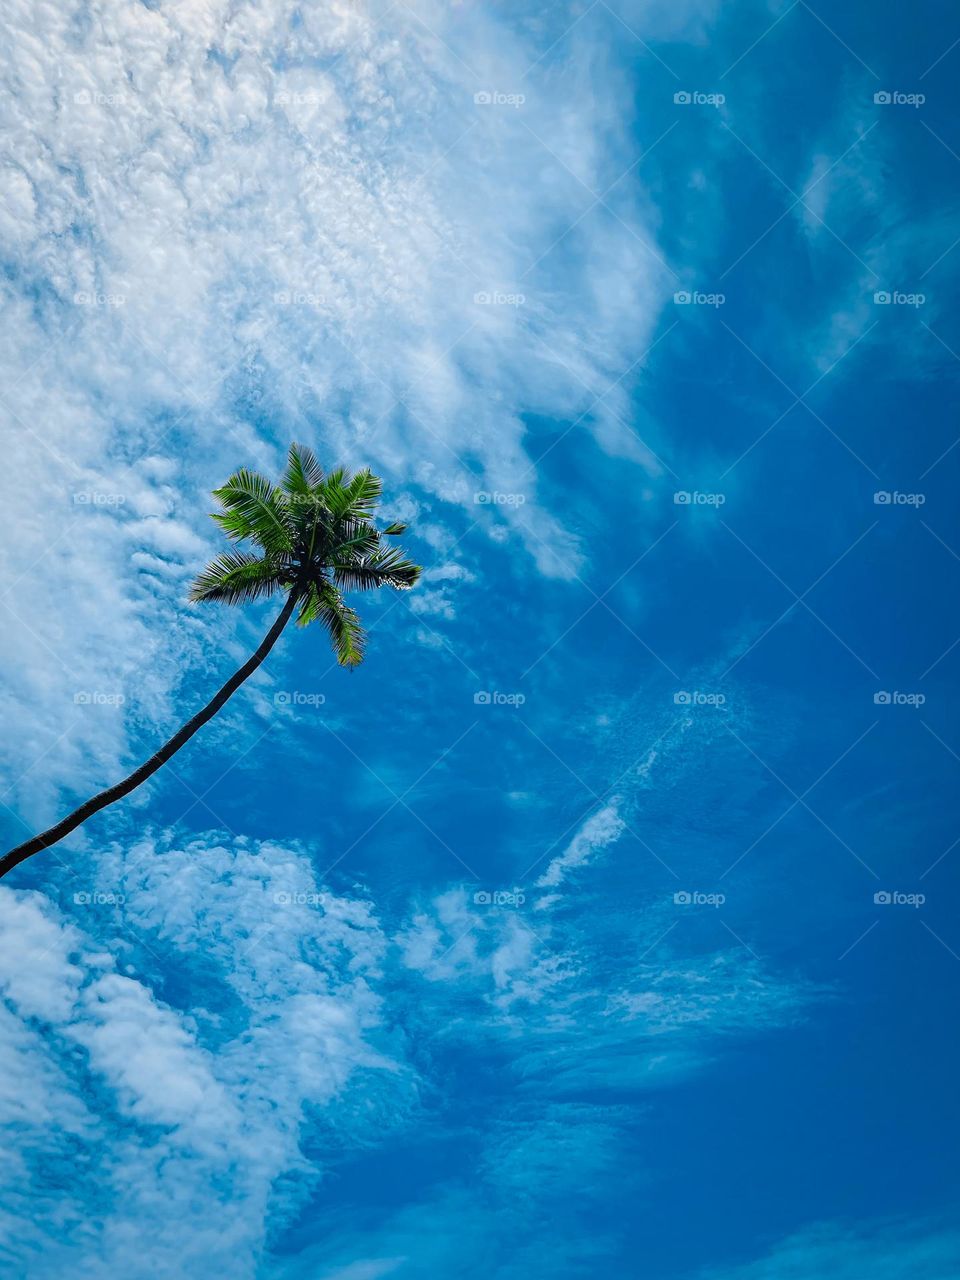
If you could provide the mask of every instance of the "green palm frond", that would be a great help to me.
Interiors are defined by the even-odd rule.
[[[225,485],[213,492],[225,511],[213,517],[230,538],[237,540],[251,538],[267,551],[273,553],[289,552],[293,549],[294,533],[292,519],[282,491],[261,474],[243,468],[229,478]]]
[[[299,626],[306,626],[318,619],[319,601],[316,584],[311,583],[301,596],[298,607],[297,622]]]
[[[382,481],[367,468],[363,468],[355,474],[346,487],[349,504],[345,515],[358,520],[368,520],[372,518],[376,507],[382,497]]]
[[[374,553],[361,557],[339,556],[334,559],[331,566],[337,586],[347,590],[365,590],[377,588],[387,585],[399,590],[409,589],[415,585],[421,575],[421,568],[404,557],[399,548],[379,547]]]
[[[346,471],[342,468],[337,468],[327,474],[319,489],[322,494],[324,504],[334,520],[339,519],[345,512],[349,502],[346,487]]]
[[[332,551],[332,559],[361,558],[375,553],[380,546],[380,531],[373,525],[365,521],[343,520],[336,525],[336,541]]]
[[[191,587],[189,598],[193,601],[220,601],[228,603],[237,603],[255,600],[271,594],[284,585],[283,576],[273,562],[239,551],[218,556],[197,576]]]
[[[232,541],[250,540],[263,552],[259,557],[243,550],[220,555],[198,575],[191,588],[191,600],[235,603],[256,600],[279,591],[289,592],[300,626],[320,622],[328,631],[339,663],[353,667],[363,660],[366,636],[357,613],[345,602],[340,590],[367,590],[388,586],[401,590],[414,586],[422,570],[394,546],[386,546],[381,539],[401,535],[407,526],[394,522],[381,531],[372,521],[383,490],[380,479],[365,467],[352,475],[340,467],[325,475],[313,451],[296,443],[289,450],[286,468],[279,488],[257,472],[240,468],[215,494],[222,508],[213,517]]]
[[[311,449],[295,443],[290,446],[287,466],[282,482],[282,487],[287,494],[301,498],[315,495],[315,491],[323,483],[324,475],[323,470]]]
[[[357,613],[345,603],[338,590],[330,583],[323,582],[311,585],[309,598],[306,608],[302,608],[298,623],[305,625],[312,621],[320,621],[328,630],[339,664],[343,666],[358,666],[363,660],[366,636]]]
[[[334,518],[361,521],[371,519],[382,492],[382,481],[370,472],[369,468],[363,468],[351,477],[341,468],[327,475],[323,487],[325,491],[327,504]]]

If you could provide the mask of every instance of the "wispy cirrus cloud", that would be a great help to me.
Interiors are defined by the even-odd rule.
[[[866,1274],[881,1280],[896,1280],[907,1275],[930,1280],[950,1280],[960,1265],[960,1232],[938,1220],[900,1219],[858,1223],[821,1223],[800,1231],[776,1244],[764,1257],[745,1263],[698,1273],[698,1280],[776,1280],[788,1274],[792,1280],[853,1280]]]

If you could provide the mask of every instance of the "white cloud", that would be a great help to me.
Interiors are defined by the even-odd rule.
[[[472,522],[477,488],[525,493],[525,506],[484,511],[481,531],[524,541],[543,573],[569,575],[580,553],[571,536],[537,501],[537,474],[525,445],[525,414],[577,418],[636,359],[655,320],[664,283],[628,182],[616,188],[617,218],[586,213],[594,197],[633,161],[611,48],[584,29],[527,73],[543,51],[536,25],[526,32],[484,7],[326,5],[305,10],[294,3],[131,6],[111,0],[80,27],[65,8],[21,3],[8,16],[10,91],[6,97],[11,259],[3,293],[7,351],[0,379],[0,422],[9,442],[0,487],[15,537],[4,562],[3,661],[22,691],[3,708],[20,732],[0,760],[16,799],[31,817],[53,815],[57,780],[81,789],[112,779],[130,746],[130,718],[72,714],[78,689],[124,689],[128,713],[168,727],[179,676],[227,625],[182,609],[182,577],[200,559],[209,489],[239,462],[275,469],[291,436],[318,436],[324,456],[380,467],[393,493],[409,486],[432,498],[436,519],[453,503]],[[620,384],[584,420],[608,449],[648,462],[622,419],[629,387]],[[499,86],[527,96],[521,107],[475,104],[474,93]],[[425,595],[423,607],[451,612],[448,595]],[[626,13],[649,36],[658,16]],[[510,295],[513,302],[475,302],[484,293]],[[44,752],[44,769],[22,772]]]
[[[74,915],[89,928],[67,921],[43,895],[0,889],[0,987],[6,1000],[0,1121],[8,1130],[3,1198],[12,1216],[0,1222],[6,1256],[29,1261],[29,1274],[200,1276],[215,1264],[238,1276],[252,1276],[268,1219],[278,1224],[291,1207],[281,1177],[295,1169],[310,1183],[298,1145],[309,1107],[330,1104],[358,1074],[364,1076],[369,1118],[382,1131],[410,1106],[409,1071],[379,1046],[379,1002],[371,987],[385,940],[365,902],[321,893],[304,854],[267,845],[229,848],[198,841],[185,850],[145,840],[125,854],[116,850],[102,861],[98,881]],[[161,998],[150,975],[159,963],[166,975]],[[116,917],[107,895],[126,902]],[[137,1242],[150,1237],[149,1258]],[[362,1124],[350,1136],[362,1141]]]
[[[942,314],[943,279],[950,279],[955,265],[947,252],[956,238],[950,213],[930,206],[918,207],[914,190],[901,180],[903,135],[888,127],[890,107],[873,103],[874,86],[865,75],[853,76],[841,110],[827,123],[808,162],[806,175],[796,178],[795,188],[805,196],[794,214],[815,254],[814,263],[823,276],[823,288],[811,297],[821,299],[821,315],[803,351],[821,374],[836,367],[849,376],[852,366],[839,365],[845,354],[879,344],[885,348],[886,358],[880,365],[900,378],[904,370],[926,369],[932,377],[939,368],[943,350],[921,320],[935,329]],[[921,296],[919,305],[876,305],[876,293]]]
[[[766,1257],[741,1265],[706,1270],[701,1280],[780,1280],[787,1275],[792,1280],[858,1280],[867,1275],[873,1280],[897,1280],[909,1276],[931,1280],[952,1280],[960,1267],[960,1231],[933,1220],[880,1221],[856,1224],[821,1223],[798,1232],[777,1244]]]
[[[587,862],[598,852],[617,841],[627,826],[619,813],[619,800],[615,798],[590,816],[581,826],[562,853],[552,859],[546,870],[536,882],[538,887],[556,887],[565,880],[569,871]]]
[[[700,1029],[715,1032],[789,1024],[801,1016],[804,1005],[815,991],[773,978],[759,962],[740,952],[718,951],[703,957],[677,957],[640,967],[625,989],[611,995],[604,1014],[631,1022],[640,1021],[646,1035],[664,1035]]]
[[[426,908],[416,912],[398,936],[403,962],[408,968],[419,971],[432,983],[466,978],[487,985],[497,1002],[503,1004],[520,997],[537,1001],[543,992],[543,979],[550,980],[545,967],[535,954],[539,949],[538,940],[515,910],[505,910],[476,901],[476,895],[461,886],[436,896]]]
[[[313,1195],[320,1168],[300,1147],[317,1122],[348,1149],[376,1142],[420,1113],[435,1042],[511,1045],[510,1070],[524,1099],[525,1151],[532,1162],[544,1161],[571,1120],[558,1112],[582,1092],[665,1084],[705,1062],[705,1047],[720,1034],[790,1021],[813,994],[777,977],[738,949],[700,953],[677,945],[630,970],[609,974],[602,939],[620,927],[617,902],[596,898],[574,918],[475,901],[473,887],[456,886],[409,910],[405,925],[385,930],[359,886],[344,895],[317,883],[307,851],[272,843],[202,837],[185,844],[145,836],[130,847],[112,846],[90,861],[90,879],[69,919],[42,894],[0,889],[0,989],[5,1000],[0,1124],[11,1127],[0,1238],[17,1262],[30,1257],[30,1275],[199,1277],[215,1267],[252,1278],[270,1233],[280,1234],[303,1197]],[[454,1195],[442,1205],[411,1206],[364,1242],[334,1236],[313,1262],[309,1248],[288,1273],[353,1266],[358,1274],[387,1275],[409,1252],[408,1225],[435,1212],[451,1231],[472,1231],[470,1215]],[[496,1195],[512,1198],[518,1165],[492,1131],[484,1147],[484,1178]],[[577,1117],[577,1132],[593,1153],[581,1153],[599,1187],[607,1164],[599,1109]],[[631,911],[632,930],[646,952],[663,929],[656,907]],[[438,1259],[447,1258],[443,1234],[434,1240]],[[146,1233],[152,1241],[148,1259],[139,1246]]]

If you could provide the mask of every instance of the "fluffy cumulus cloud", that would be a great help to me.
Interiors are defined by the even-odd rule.
[[[317,880],[308,850],[206,835],[185,844],[168,835],[111,847],[89,862],[88,884],[65,890],[61,904],[38,892],[2,889],[0,941],[3,1035],[2,1123],[6,1129],[1,1249],[11,1270],[40,1277],[62,1274],[200,1276],[216,1266],[236,1276],[317,1274],[340,1265],[361,1274],[427,1274],[465,1257],[465,1240],[494,1267],[505,1263],[490,1243],[477,1195],[455,1180],[443,1190],[424,1189],[381,1221],[332,1217],[322,1152],[358,1152],[413,1128],[447,1142],[464,1128],[454,1095],[439,1087],[457,1054],[496,1058],[513,1085],[499,1117],[513,1136],[468,1122],[483,1191],[510,1216],[543,1215],[576,1188],[585,1207],[605,1195],[631,1119],[623,1094],[676,1080],[703,1062],[710,1038],[794,1019],[811,993],[777,977],[741,948],[681,944],[612,978],[591,948],[618,925],[615,906],[572,920],[541,912],[532,923],[523,903],[486,902],[461,885],[378,914],[360,886],[334,891]],[[579,1264],[604,1250],[603,1239],[575,1225],[556,1244],[556,1266]],[[636,929],[654,946],[663,921],[644,909]],[[518,1276],[536,1260],[521,1253],[510,1261]],[[294,1231],[305,1215],[312,1227],[306,1244]],[[569,1164],[554,1160],[559,1144],[569,1148]],[[152,1241],[148,1260],[139,1251],[145,1231]],[[432,1223],[429,1248],[414,1248]]]
[[[9,16],[4,62],[4,359],[0,416],[8,444],[1,486],[14,538],[4,553],[3,660],[20,678],[3,709],[23,729],[6,796],[47,817],[54,798],[32,763],[45,752],[45,775],[83,786],[113,768],[139,727],[170,719],[169,695],[182,669],[198,659],[208,621],[182,609],[185,576],[205,552],[205,492],[239,462],[276,468],[287,440],[304,436],[330,457],[378,466],[396,495],[461,530],[478,517],[489,534],[523,541],[544,574],[568,574],[583,551],[538,500],[537,452],[526,444],[529,415],[553,415],[593,430],[605,448],[656,471],[656,464],[624,421],[630,367],[638,369],[665,290],[664,272],[634,176],[609,189],[634,162],[616,42],[564,37],[576,13],[506,15],[480,6],[254,3],[131,5],[109,2],[93,13],[72,4],[19,5]],[[451,584],[437,581],[420,607],[449,616]],[[521,495],[524,501],[475,503],[475,494]]]
[[[318,1174],[298,1153],[310,1111],[348,1093],[352,1079],[364,1076],[368,1123],[385,1127],[412,1105],[409,1075],[382,1041],[380,1003],[373,990],[384,942],[376,919],[362,899],[323,895],[314,882],[307,858],[298,851],[198,842],[185,850],[145,841],[127,853],[105,858],[95,884],[76,893],[72,920],[41,894],[3,890],[0,936],[4,1023],[3,1120],[5,1131],[3,1249],[12,1272],[40,1276],[61,1274],[193,1276],[219,1265],[233,1275],[252,1275],[270,1217],[279,1225]],[[151,1237],[149,1260],[139,1251],[145,1228]],[[298,1174],[295,1193],[283,1176]],[[362,1141],[362,1121],[351,1132]]]

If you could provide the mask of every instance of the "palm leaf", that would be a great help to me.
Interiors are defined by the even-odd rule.
[[[275,564],[268,560],[255,557],[245,552],[239,551],[218,556],[197,576],[191,587],[189,598],[193,601],[219,601],[230,603],[251,601],[272,594],[284,585],[282,576]]]
[[[333,585],[323,582],[310,587],[313,598],[310,611],[311,617],[307,620],[317,620],[323,623],[330,635],[339,664],[343,666],[358,666],[363,660],[366,637],[359,618],[355,611],[345,604],[339,592]],[[301,610],[300,625],[306,625]]]
[[[346,486],[344,482],[346,474],[344,468],[337,468],[327,474],[319,489],[325,506],[329,511],[333,519],[339,519],[345,512],[349,502]]]
[[[344,514],[353,519],[363,520],[370,519],[382,495],[382,481],[367,468],[363,468],[355,474],[346,487],[348,506]]]
[[[215,494],[222,509],[213,516],[225,533],[235,541],[250,539],[264,551],[261,557],[242,550],[217,556],[196,578],[189,593],[192,600],[234,603],[255,600],[278,591],[287,591],[298,610],[298,622],[302,627],[318,621],[327,629],[340,665],[354,666],[363,661],[366,637],[357,613],[345,603],[341,590],[364,590],[386,586],[401,590],[411,588],[420,578],[421,568],[406,558],[398,547],[385,545],[381,538],[400,536],[407,526],[396,522],[379,531],[372,518],[381,496],[381,481],[366,467],[351,475],[340,467],[325,475],[311,449],[295,444],[291,446],[280,488],[252,469],[239,469]]]
[[[371,519],[382,492],[382,482],[368,468],[364,468],[349,478],[342,468],[329,473],[324,483],[327,505],[335,518],[361,521]]]
[[[213,517],[233,539],[252,538],[267,551],[273,553],[291,551],[293,544],[292,521],[281,489],[275,488],[267,478],[253,471],[241,468],[222,486],[213,493],[225,509],[224,513]]]
[[[298,497],[307,497],[323,483],[324,473],[314,453],[307,447],[295,443],[290,446],[287,466],[282,482],[282,487],[288,494]]]
[[[379,547],[373,554],[358,557],[342,556],[338,555],[331,563],[336,585],[347,590],[366,590],[388,585],[399,590],[405,590],[414,586],[420,577],[421,567],[406,559],[400,549]]]
[[[380,532],[371,524],[365,521],[343,520],[338,523],[335,531],[336,541],[330,552],[333,559],[345,561],[352,558],[361,558],[376,553],[380,545]]]

